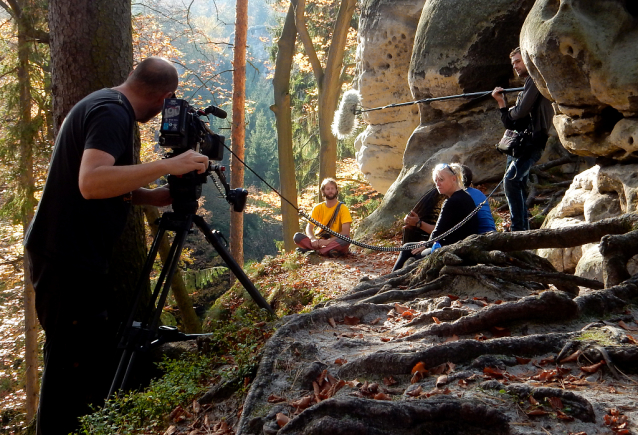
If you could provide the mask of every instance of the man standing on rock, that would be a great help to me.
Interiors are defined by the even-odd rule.
[[[311,217],[333,231],[343,235],[349,238],[352,218],[346,205],[338,201],[338,187],[336,181],[331,178],[325,178],[321,184],[321,191],[326,201],[314,206]],[[309,222],[306,227],[306,234],[298,233],[294,234],[294,242],[298,245],[297,252],[305,253],[314,250],[321,255],[326,255],[332,257],[338,257],[348,252],[349,243],[320,229],[317,233],[315,225]]]
[[[541,95],[529,74],[521,55],[521,51],[518,47],[510,53],[511,64],[518,76],[525,79],[524,89],[518,96],[515,105],[508,109],[506,100],[501,87],[496,87],[491,94],[497,102],[500,109],[502,122],[506,129],[522,132],[527,130],[532,132],[532,143],[523,155],[517,158],[508,155],[504,182],[504,189],[510,212],[511,220],[511,231],[522,231],[529,230],[528,212],[526,203],[528,192],[527,184],[531,167],[539,160],[544,150],[548,137],[548,131],[551,125],[554,112],[550,101]]]

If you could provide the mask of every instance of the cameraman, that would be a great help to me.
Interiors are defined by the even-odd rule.
[[[70,110],[58,133],[46,183],[37,211],[25,235],[25,252],[29,260],[31,276],[36,294],[36,312],[46,335],[44,350],[44,366],[37,419],[37,433],[47,435],[74,432],[78,427],[78,417],[88,413],[91,405],[100,406],[105,399],[117,365],[116,339],[117,322],[108,316],[117,302],[107,278],[108,266],[113,247],[124,228],[131,204],[169,205],[171,200],[168,188],[147,189],[142,187],[168,173],[179,175],[193,171],[204,172],[208,166],[208,158],[191,150],[173,158],[139,165],[134,165],[134,142],[136,121],[146,123],[162,110],[164,100],[174,93],[178,84],[178,75],[174,66],[164,59],[152,57],[140,63],[123,84],[113,88],[96,91],[83,99]]]

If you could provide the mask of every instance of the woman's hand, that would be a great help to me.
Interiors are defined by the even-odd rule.
[[[408,226],[416,226],[419,220],[419,216],[413,211],[412,211],[407,215],[406,215],[404,219],[404,223]]]

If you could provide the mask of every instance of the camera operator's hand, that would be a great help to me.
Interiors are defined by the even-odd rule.
[[[200,174],[206,171],[208,167],[209,161],[208,157],[193,150],[189,150],[185,152],[169,159],[165,160],[168,169],[168,173],[174,175],[182,175],[192,171],[196,171]]]
[[[168,186],[163,186],[153,189],[139,188],[133,192],[133,204],[140,205],[150,205],[158,207],[166,206],[173,203]]]

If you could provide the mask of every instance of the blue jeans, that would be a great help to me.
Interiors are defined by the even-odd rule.
[[[504,189],[510,212],[511,220],[511,231],[524,231],[529,230],[528,211],[526,203],[528,193],[527,184],[531,167],[539,160],[542,154],[543,149],[538,149],[533,151],[529,157],[516,159],[510,156],[507,157],[507,163],[504,181]]]

